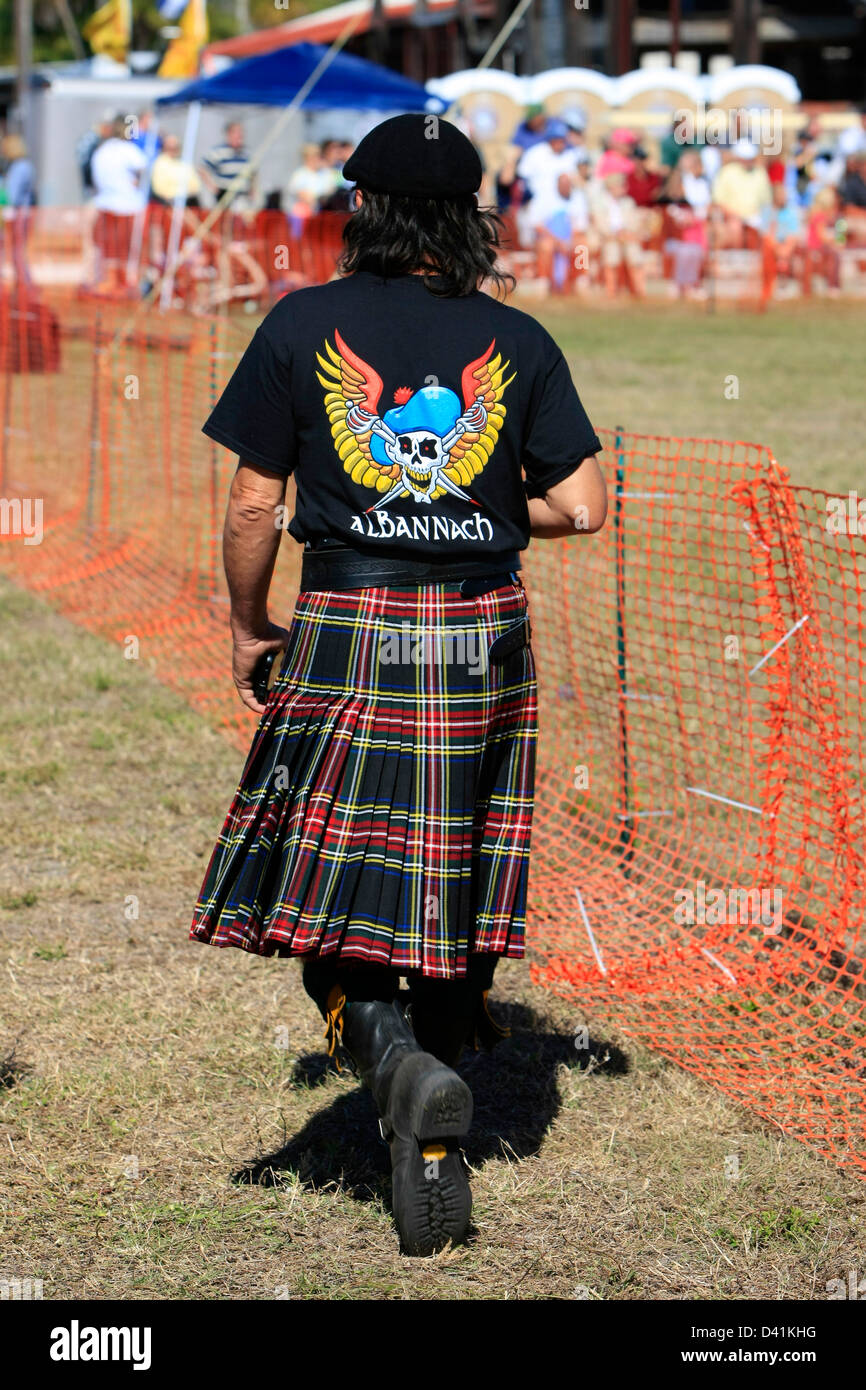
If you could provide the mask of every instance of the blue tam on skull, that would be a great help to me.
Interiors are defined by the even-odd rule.
[[[445,387],[424,387],[413,394],[405,404],[391,409],[384,414],[383,419],[398,439],[411,435],[415,448],[432,458],[429,449],[425,451],[423,440],[415,433],[420,431],[435,436],[440,441],[452,430],[463,409],[461,401],[455,392]],[[375,460],[385,466],[402,461],[401,451],[395,452],[386,448],[386,442],[377,434],[373,434],[370,440],[370,450]],[[441,441],[438,452],[441,462]]]

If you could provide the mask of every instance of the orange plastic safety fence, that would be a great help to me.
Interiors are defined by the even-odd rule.
[[[604,435],[611,513],[601,534],[530,545],[525,561],[541,696],[537,799],[530,887],[531,966],[538,982],[575,1002],[575,1030],[588,1016],[605,1017],[841,1164],[866,1174],[863,936],[866,880],[863,790],[864,610],[866,555],[856,500],[794,487],[766,449],[750,444],[621,435]],[[249,325],[168,316],[115,343],[124,310],[70,303],[64,310],[58,371],[56,325],[42,310],[30,319],[0,299],[0,500],[0,561],[7,573],[89,629],[119,643],[244,748],[254,727],[231,687],[225,586],[218,552],[222,516],[234,459],[199,433],[201,423],[249,336]],[[297,590],[300,548],[286,535],[274,579],[272,614],[286,622]]]

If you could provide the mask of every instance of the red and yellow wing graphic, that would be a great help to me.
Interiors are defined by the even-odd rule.
[[[448,464],[443,471],[455,483],[467,488],[486,465],[497,441],[507,408],[500,402],[505,390],[516,375],[516,371],[505,379],[509,361],[503,363],[500,352],[491,358],[495,344],[495,338],[484,354],[467,365],[462,373],[461,386],[465,409],[469,408],[480,393],[487,415],[485,427],[479,432],[466,431],[451,449]],[[446,490],[440,487],[430,494],[433,499],[445,495]]]
[[[382,379],[375,370],[348,347],[339,332],[335,330],[336,350],[325,340],[326,357],[316,353],[322,371],[315,374],[325,390],[324,400],[335,448],[346,471],[354,482],[386,492],[400,475],[399,467],[395,465],[384,467],[375,460],[370,449],[371,429],[357,434],[348,427],[347,418],[349,411],[358,406],[376,416],[383,385]]]

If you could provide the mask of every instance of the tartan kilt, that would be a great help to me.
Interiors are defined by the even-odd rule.
[[[347,592],[309,591],[299,594],[283,664],[252,743],[241,781],[209,863],[189,934],[194,940],[269,955],[315,954],[377,964],[439,978],[463,977],[472,950],[522,958],[537,734],[536,674],[531,647],[524,646],[497,665],[485,661],[491,641],[527,615],[527,596],[520,580],[476,597],[463,598],[457,584],[437,583],[406,589],[383,587]]]

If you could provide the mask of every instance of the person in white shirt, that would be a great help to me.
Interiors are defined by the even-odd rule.
[[[576,275],[587,269],[586,256],[579,261],[577,254],[578,247],[589,227],[589,208],[587,196],[579,176],[561,172],[555,187],[536,197],[531,204],[535,239],[537,275],[548,280],[551,292],[558,293],[569,290]]]
[[[683,195],[696,216],[705,220],[711,200],[711,185],[704,173],[701,155],[697,150],[685,150],[681,156],[677,167],[681,175]]]
[[[141,177],[147,165],[147,157],[140,147],[125,137],[125,119],[120,115],[112,123],[110,136],[94,151],[90,165],[95,194],[91,204],[97,211],[94,238],[102,263],[102,274],[96,292],[112,294],[125,293],[131,288],[127,280],[127,264],[135,215],[144,210],[146,194]]]
[[[112,133],[95,151],[90,164],[95,191],[94,205],[100,210],[119,216],[132,216],[144,206],[144,195],[140,177],[148,162],[143,150],[131,140],[125,139],[125,119],[119,116],[112,124]]]
[[[293,235],[299,237],[305,224],[319,209],[321,201],[332,193],[335,187],[334,170],[326,165],[319,145],[310,143],[304,146],[302,154],[303,162],[290,177],[288,184],[290,199],[290,217]]]
[[[844,129],[840,134],[837,147],[837,153],[843,162],[851,156],[866,152],[866,108],[861,108],[858,122]]]
[[[531,229],[539,221],[539,211],[556,193],[559,176],[563,173],[571,173],[576,163],[574,148],[567,144],[567,127],[563,121],[550,120],[544,140],[530,147],[520,159],[517,166],[517,175],[526,182],[531,196],[521,214],[526,226]]]

